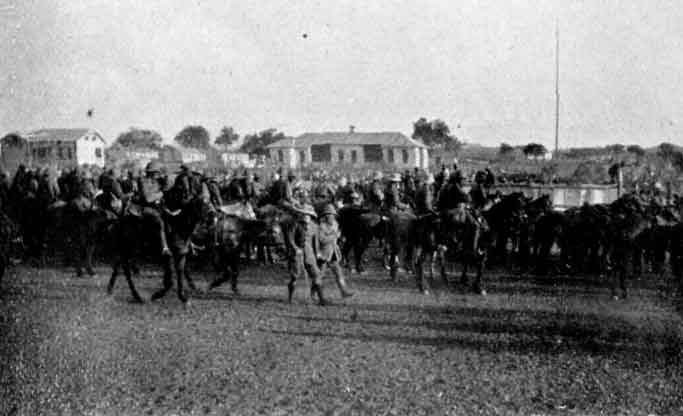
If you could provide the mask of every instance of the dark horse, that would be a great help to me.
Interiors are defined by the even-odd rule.
[[[193,286],[186,272],[186,263],[190,247],[190,239],[201,222],[206,220],[215,213],[209,200],[200,196],[195,197],[186,202],[181,202],[180,191],[176,186],[164,193],[165,206],[162,210],[162,216],[165,224],[167,239],[172,256],[166,256],[161,258],[163,270],[163,287],[152,295],[152,301],[164,296],[172,286],[172,278],[174,269],[177,277],[177,291],[179,299],[186,305],[188,299],[183,288],[183,278],[187,279],[189,286]],[[161,253],[161,248],[156,244],[152,244],[140,238],[148,226],[141,216],[134,213],[134,208],[128,208],[115,227],[114,234],[117,259],[114,263],[113,270],[107,289],[108,293],[112,292],[118,273],[118,266],[122,268],[134,300],[139,302],[143,301],[135,287],[132,278],[136,258],[143,253],[144,243],[155,253]]]
[[[384,238],[387,232],[387,221],[381,214],[362,207],[346,206],[339,210],[339,223],[342,235],[344,240],[341,249],[342,258],[348,262],[349,254],[353,248],[356,271],[361,274],[364,271],[363,264],[363,256],[369,245],[372,240],[376,239],[380,241]]]
[[[233,293],[239,294],[237,285],[239,272],[240,255],[244,247],[256,241],[271,245],[279,245],[284,243],[281,228],[278,222],[273,218],[263,220],[259,219],[249,219],[232,215],[220,214],[215,226],[216,242],[221,276],[210,282],[209,289],[212,289],[230,280]]]

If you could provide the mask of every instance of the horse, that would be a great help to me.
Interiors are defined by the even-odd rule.
[[[488,255],[489,248],[495,240],[488,225],[487,214],[494,210],[495,205],[489,210],[484,212],[483,216],[477,217],[471,213],[467,214],[461,209],[450,210],[442,213],[437,262],[440,268],[441,276],[444,282],[448,284],[446,269],[447,260],[460,260],[462,267],[460,282],[463,286],[468,286],[468,270],[471,265],[476,269],[475,277],[470,286],[470,291],[486,296],[482,283],[483,272]]]
[[[161,262],[163,270],[163,287],[154,293],[151,299],[155,300],[164,296],[173,285],[172,277],[175,270],[177,281],[177,295],[183,304],[187,306],[188,298],[183,289],[183,279],[187,280],[190,287],[194,286],[186,272],[186,261],[190,250],[191,238],[199,224],[215,213],[213,207],[208,199],[198,195],[183,203],[176,186],[163,193],[166,205],[162,207],[162,214],[171,255],[162,257]],[[135,212],[136,208],[130,203],[115,226],[115,237],[117,258],[112,266],[113,270],[106,291],[111,294],[115,284],[118,273],[118,265],[122,268],[134,300],[138,302],[144,302],[133,282],[132,275],[135,268],[135,260],[141,255],[142,248],[140,244],[145,240],[139,238],[144,232],[145,223],[141,215]],[[153,250],[160,253],[160,248],[155,244],[151,244]]]
[[[343,243],[341,247],[341,254],[346,263],[349,264],[349,253],[353,250],[356,271],[360,274],[364,272],[363,261],[363,256],[373,238],[382,241],[387,233],[388,218],[377,212],[373,212],[368,208],[352,206],[344,206],[338,210],[340,228],[343,239]]]
[[[238,282],[240,255],[244,247],[254,241],[259,240],[275,245],[283,244],[282,230],[278,222],[273,219],[267,220],[246,218],[234,215],[220,213],[216,223],[216,239],[219,256],[221,275],[212,281],[209,286],[209,290],[219,286],[230,280],[232,292],[239,296]]]
[[[508,241],[511,242],[513,252],[521,247],[521,234],[526,224],[527,218],[525,211],[525,207],[527,202],[523,193],[519,192],[514,192],[502,197],[499,201],[491,206],[485,213],[487,224],[492,234],[490,237],[494,239],[494,257],[497,261],[506,262]]]

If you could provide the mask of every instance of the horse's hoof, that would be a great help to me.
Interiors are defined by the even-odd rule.
[[[427,296],[430,294],[429,290],[425,289],[424,288],[421,292],[422,295]]]
[[[484,289],[480,290],[479,293],[478,291],[479,295],[484,296],[488,295],[487,294],[486,290],[482,290]]]

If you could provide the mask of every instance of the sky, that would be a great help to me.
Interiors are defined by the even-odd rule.
[[[533,141],[554,147],[555,79],[555,27],[560,32],[560,147],[603,145],[613,143],[652,145],[667,141],[683,145],[683,2],[634,0],[550,1],[500,0],[331,1],[127,0],[0,0],[0,133],[49,127],[85,127],[97,129],[109,141],[132,126],[158,130],[168,141],[186,125],[204,125],[214,136],[226,125],[245,135],[272,127],[294,136],[309,131],[346,131],[351,124],[359,131],[398,131],[411,135],[413,122],[420,117],[444,119],[454,134],[469,142],[495,146],[503,142],[519,145]]]

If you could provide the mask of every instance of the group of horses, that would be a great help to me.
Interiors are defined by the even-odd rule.
[[[417,289],[425,293],[435,286],[435,270],[439,271],[442,281],[449,285],[447,265],[462,264],[460,284],[477,293],[486,294],[482,278],[486,266],[496,264],[541,275],[561,273],[590,273],[610,277],[614,297],[626,297],[628,276],[648,268],[655,272],[661,271],[668,256],[674,276],[683,273],[683,228],[678,207],[665,206],[628,194],[609,204],[585,205],[560,212],[554,210],[549,196],[531,199],[519,192],[506,195],[492,195],[484,208],[474,210],[464,207],[443,212],[431,212],[418,216],[410,210],[388,210],[358,205],[341,205],[340,201],[320,200],[311,202],[318,209],[330,203],[336,203],[342,237],[340,241],[343,260],[349,268],[363,273],[367,248],[376,240],[383,249],[382,260],[392,280],[398,279],[400,270],[406,269],[415,276]],[[134,300],[143,302],[133,280],[141,262],[159,262],[163,270],[163,285],[151,298],[163,297],[172,287],[175,273],[178,297],[185,304],[188,300],[185,284],[191,289],[198,290],[188,271],[188,256],[206,256],[220,273],[209,285],[209,290],[229,281],[232,289],[237,294],[240,263],[245,253],[250,257],[253,248],[258,248],[261,259],[272,259],[269,250],[276,246],[284,255],[290,271],[295,269],[291,235],[298,220],[296,211],[277,205],[265,204],[252,211],[240,202],[228,207],[216,207],[199,195],[189,201],[174,197],[175,188],[165,192],[162,213],[171,255],[161,257],[159,244],[145,219],[124,201],[120,214],[114,216],[94,203],[86,210],[77,210],[69,203],[54,204],[43,212],[41,223],[46,225],[45,247],[63,245],[66,240],[71,250],[67,257],[75,260],[77,274],[94,274],[93,256],[98,246],[112,266],[112,273],[107,289],[111,294],[120,271],[124,274]],[[11,219],[3,214],[0,218],[0,274],[7,265],[15,228]],[[469,268],[475,269],[475,279],[468,281]]]

